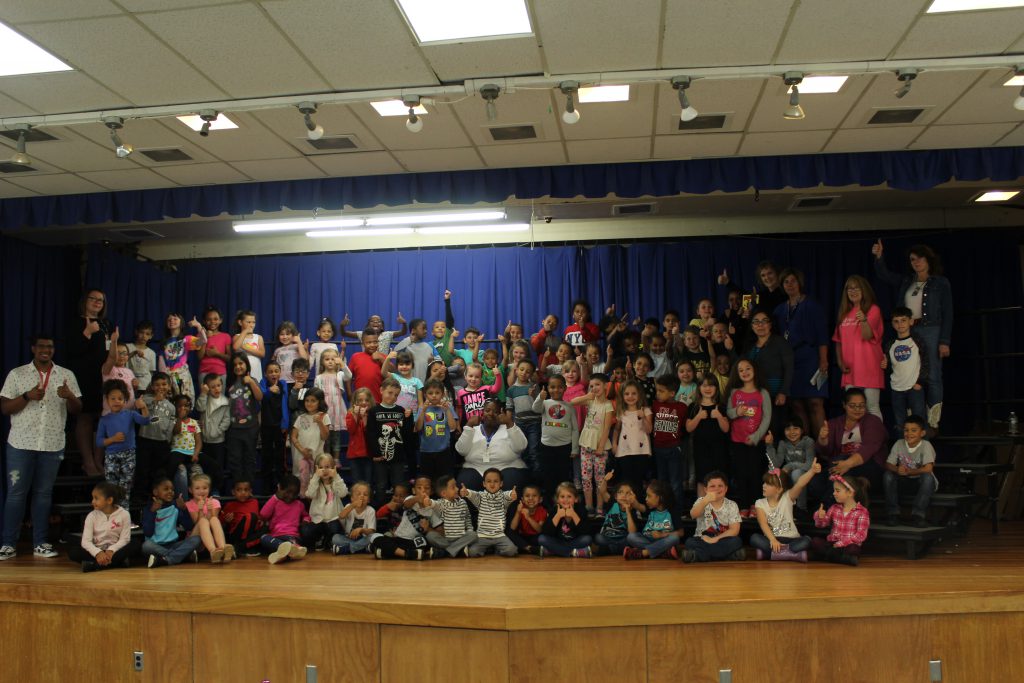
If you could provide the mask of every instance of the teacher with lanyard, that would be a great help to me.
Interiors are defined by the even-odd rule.
[[[526,436],[519,427],[514,424],[511,413],[504,410],[495,399],[487,399],[483,407],[482,416],[470,418],[456,443],[456,450],[464,459],[463,467],[457,477],[459,483],[473,490],[481,490],[484,472],[490,468],[498,469],[503,477],[502,489],[507,491],[519,486],[519,490],[529,482],[530,472],[521,456],[528,444]]]
[[[30,339],[33,362],[10,370],[0,390],[0,411],[11,419],[6,451],[7,494],[3,509],[3,526],[0,544],[0,560],[7,560],[15,557],[27,500],[31,492],[33,553],[36,557],[51,558],[58,555],[47,539],[53,487],[66,444],[65,430],[68,413],[77,414],[82,408],[81,395],[75,376],[72,372],[53,363],[54,339],[52,334],[38,333]]]
[[[950,345],[953,320],[953,303],[950,283],[942,274],[942,265],[938,256],[928,245],[915,245],[909,249],[909,263],[911,272],[903,276],[890,272],[883,257],[883,244],[880,238],[872,247],[872,253],[875,257],[875,272],[879,279],[898,288],[896,305],[903,305],[911,310],[913,317],[913,330],[924,340],[929,364],[929,373],[925,387],[925,394],[928,411],[927,419],[932,428],[937,429],[941,418],[943,393],[941,360],[950,356]]]

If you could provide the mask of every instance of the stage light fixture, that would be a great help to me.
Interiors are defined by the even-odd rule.
[[[789,106],[784,110],[783,117],[788,120],[799,120],[805,118],[805,113],[800,104],[798,87],[803,79],[803,74],[799,72],[787,72],[784,76],[784,81],[786,85],[791,87],[791,92],[789,100]]]
[[[559,86],[562,93],[566,95],[566,103],[565,110],[562,114],[562,119],[564,123],[571,125],[577,123],[580,119],[580,112],[575,108],[574,101],[574,94],[579,90],[579,83],[576,81],[564,81]]]
[[[910,68],[908,69],[901,69],[897,72],[898,80],[903,83],[902,87],[894,91],[895,98],[901,99],[910,93],[913,81],[917,78],[918,70],[916,69]]]
[[[497,121],[498,115],[495,102],[500,93],[500,86],[493,84],[488,84],[480,87],[480,93],[486,102],[485,110],[488,121]]]
[[[115,153],[118,158],[126,158],[133,153],[134,149],[132,145],[123,143],[118,133],[124,126],[123,118],[119,117],[105,117],[103,120],[104,124],[108,127],[113,145],[114,145]]]
[[[420,104],[420,96],[408,96],[402,99],[406,107],[408,107],[408,118],[405,125],[408,130],[413,133],[419,133],[423,128],[423,120],[416,114],[416,109]]]
[[[9,159],[10,163],[23,166],[27,166],[31,164],[33,160],[26,154],[26,144],[27,136],[32,127],[27,124],[20,124],[15,128],[20,131],[16,147],[16,153]]]
[[[200,136],[207,137],[209,133],[212,124],[217,120],[219,113],[216,111],[207,109],[199,112],[200,119],[204,122],[199,131]]]
[[[673,88],[677,89],[681,108],[680,115],[681,121],[686,122],[691,121],[698,116],[698,111],[693,107],[689,101],[686,91],[691,86],[691,78],[687,76],[682,77],[676,77],[672,79],[671,84]]]
[[[324,134],[324,129],[321,125],[317,124],[313,121],[312,116],[317,110],[317,106],[315,102],[300,102],[297,106],[298,110],[304,115],[304,123],[307,130],[307,138],[312,141],[319,140]]]

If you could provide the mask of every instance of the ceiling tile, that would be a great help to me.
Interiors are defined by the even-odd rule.
[[[261,3],[265,10],[329,82],[333,89],[342,90],[377,89],[421,85],[436,85],[438,81],[418,50],[407,26],[392,2],[366,2],[362,0],[274,0]]]
[[[870,77],[870,83],[843,123],[844,128],[878,127],[867,123],[878,109],[922,108],[925,110],[910,124],[894,124],[898,126],[919,126],[931,123],[978,78],[981,72],[977,71],[949,72],[935,71],[920,73],[914,81],[910,92],[901,99],[895,97],[894,92],[902,86],[895,74],[880,74]]]
[[[911,149],[969,148],[974,147],[984,147],[992,145],[1015,127],[1013,123],[995,123],[991,124],[953,125],[932,125],[911,145]]]
[[[654,96],[658,85],[654,83],[644,83],[631,85],[629,101],[616,102],[576,104],[581,118],[576,124],[561,124],[562,135],[567,140],[614,138],[648,136],[652,133]],[[564,108],[566,99],[564,95],[556,94],[552,91],[560,121],[561,113]]]
[[[1016,127],[1013,131],[998,141],[998,146],[1024,146],[1024,122]]]
[[[724,131],[743,131],[758,99],[764,79],[758,78],[733,80],[696,79],[687,91],[691,105],[697,109],[700,114],[727,114]],[[678,92],[666,83],[659,84],[658,113],[655,129],[658,134],[678,134],[680,107]]]
[[[73,71],[5,77],[0,80],[0,86],[4,93],[40,111],[51,113],[70,111],[86,111],[119,108],[129,106],[130,102],[117,95],[82,73]]]
[[[544,71],[535,37],[525,37],[422,46],[422,51],[430,66],[442,82],[486,76],[493,77],[540,74]]]
[[[489,168],[503,168],[533,166],[558,166],[566,163],[566,156],[562,144],[558,142],[550,142],[528,143],[521,142],[513,144],[484,146],[479,148],[480,153]]]
[[[1024,120],[1024,113],[1013,107],[1014,98],[1020,93],[1020,88],[1008,87],[1003,85],[1013,74],[1012,70],[1004,69],[992,69],[986,71],[966,93],[938,118],[936,122],[940,124],[992,123],[999,122],[1018,122]]]
[[[0,198],[9,198],[29,196],[34,196],[38,194],[37,192],[0,180]]]
[[[325,105],[318,108],[313,117],[315,122],[324,128],[325,136],[342,135],[352,135],[356,137],[361,150],[368,151],[381,149],[380,143],[365,125],[354,115],[349,107],[344,105]],[[295,107],[254,112],[251,114],[268,128],[283,137],[291,144],[305,153],[309,148],[304,142],[307,132],[301,115]]]
[[[205,163],[173,166],[163,165],[155,171],[181,185],[190,186],[213,184],[222,184],[246,182],[250,179],[226,163]]]
[[[135,168],[133,169],[90,172],[79,174],[84,178],[112,191],[151,189],[177,186],[174,182],[148,169]]]
[[[309,161],[320,168],[330,177],[340,177],[404,173],[404,169],[388,152],[368,152],[364,153],[351,153],[328,155],[322,155],[311,157]]]
[[[675,135],[660,135],[655,137],[653,157],[659,159],[683,159],[713,157],[727,157],[735,154],[742,138],[741,133],[690,133]]]
[[[121,10],[113,3],[108,0],[76,0],[72,2],[65,0],[5,0],[0,5],[0,20],[11,25],[26,22],[63,20],[121,14]]]
[[[739,151],[739,156],[814,154],[819,152],[832,132],[826,130],[815,131],[756,133],[750,133],[745,135]]]
[[[226,95],[128,16],[28,25],[23,28],[27,35],[97,80],[103,85],[138,105],[170,104],[221,99]],[[57,111],[62,112],[78,111],[77,103],[69,98]]]
[[[787,21],[793,0],[761,0],[754,5],[744,0],[720,0],[716,2],[667,2],[666,6],[662,68],[713,66],[755,65],[772,63],[775,50]]]
[[[890,0],[859,0],[855,2],[837,2],[833,0],[801,0],[787,32],[777,60],[780,64],[874,60],[885,59],[916,18],[921,9],[921,2],[894,2]]]
[[[926,15],[920,18],[898,47],[893,57],[900,59],[1002,54],[1020,37],[1024,23],[1024,9],[1005,9],[1001,10]]]
[[[178,134],[191,137],[196,145],[214,157],[226,161],[233,161],[276,158],[294,158],[300,154],[293,146],[285,142],[261,124],[251,114],[242,112],[228,112],[229,118],[237,124],[238,128],[215,131],[211,131],[210,136],[203,137],[189,129],[177,119],[161,119],[162,123]]]
[[[321,91],[329,87],[313,70],[258,7],[246,3],[205,8],[144,14],[139,17],[146,25],[180,53],[192,64],[233,97],[257,97]]]
[[[871,80],[871,75],[850,76],[838,94],[800,94],[800,103],[806,114],[805,118],[800,120],[787,120],[783,118],[783,113],[789,102],[788,88],[780,78],[769,79],[765,87],[759,102],[748,125],[748,130],[753,132],[768,131],[790,132],[790,131],[831,129],[839,126],[846,117],[850,109],[857,101],[865,87]]]
[[[496,121],[488,121],[486,114],[485,101],[478,95],[453,103],[450,108],[455,112],[474,144],[481,146],[532,144],[539,141],[561,139],[556,113],[553,109],[550,89],[532,90],[518,90],[512,94],[502,93],[496,101],[498,117]],[[533,125],[537,136],[536,140],[495,141],[488,128],[513,125]]]
[[[225,0],[119,0],[119,2],[128,12],[140,12],[170,10],[176,10],[194,7],[200,7],[210,5],[225,4]]]
[[[585,11],[581,13],[579,4],[571,2],[546,2],[534,3],[539,42],[543,45],[548,71],[554,74],[657,68],[658,37],[660,29],[660,4],[649,0],[588,0]]]
[[[103,187],[71,174],[55,174],[53,175],[26,175],[18,178],[16,184],[44,195],[85,194],[104,191]]]
[[[418,133],[412,133],[405,128],[406,118],[397,116],[380,116],[368,102],[350,105],[352,111],[367,125],[370,130],[385,147],[392,150],[413,149],[432,149],[469,146],[470,142],[458,120],[449,110],[450,106],[445,104],[425,105],[429,113],[422,117],[424,128]]]
[[[869,129],[841,129],[836,132],[824,150],[827,153],[842,153],[851,152],[903,150],[924,130],[924,126],[903,126],[881,127],[876,126]]]
[[[393,154],[409,171],[415,172],[466,170],[484,168],[483,164],[475,149],[471,148],[447,149],[443,154],[430,150],[414,150],[398,151]]]
[[[313,165],[308,159],[274,159],[247,161],[236,161],[231,164],[254,180],[261,181],[288,180],[324,177],[324,173],[318,167]]]
[[[3,118],[11,117],[26,116],[36,115],[40,113],[27,105],[0,93],[0,112],[3,112]],[[3,79],[0,79],[0,88],[4,86]]]
[[[651,137],[640,137],[638,138],[628,138],[601,140],[586,140],[570,141],[566,143],[570,163],[575,164],[645,160],[650,159]]]

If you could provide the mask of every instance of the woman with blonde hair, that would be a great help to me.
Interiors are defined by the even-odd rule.
[[[882,420],[879,402],[880,392],[884,385],[884,373],[881,366],[883,354],[881,343],[884,331],[883,319],[870,283],[861,275],[851,275],[846,280],[839,306],[837,325],[832,339],[836,344],[837,363],[842,373],[842,388],[859,387],[865,390],[868,412]]]

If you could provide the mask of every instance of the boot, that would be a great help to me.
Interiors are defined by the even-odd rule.
[[[771,553],[770,559],[774,561],[793,561],[807,563],[807,555],[806,551],[798,552],[791,551],[788,544],[782,544],[779,551]]]

